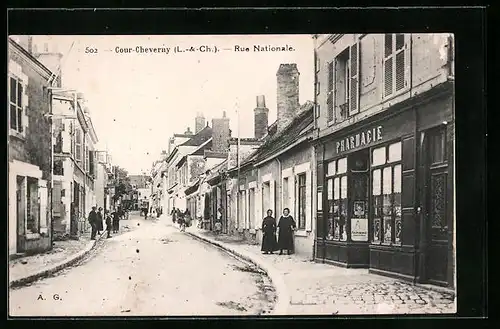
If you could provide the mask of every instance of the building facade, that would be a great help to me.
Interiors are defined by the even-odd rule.
[[[50,119],[48,115],[50,111],[50,102],[48,89],[49,81],[53,76],[51,71],[15,41],[9,38],[8,43],[8,97],[9,105],[7,125],[8,135],[8,159],[9,183],[8,187],[9,213],[8,229],[9,233],[9,255],[20,253],[31,253],[49,250],[52,244],[50,213],[51,149]]]
[[[427,282],[447,286],[454,286],[454,168],[454,78],[453,37],[447,34],[336,34],[338,35],[315,35],[315,148],[317,179],[314,187],[317,198],[315,256],[316,261],[351,267],[369,268],[371,272],[398,277],[417,282]]]
[[[96,187],[95,182],[97,175],[97,160],[94,145],[98,142],[88,111],[84,106],[82,95],[55,90],[51,95],[53,120],[54,150],[54,185],[52,203],[54,222],[54,230],[58,236],[67,234],[75,236],[87,231],[89,227],[87,216],[92,206],[99,204],[95,192]]]

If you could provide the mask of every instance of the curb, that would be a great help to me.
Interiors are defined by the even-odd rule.
[[[264,271],[268,275],[276,290],[277,300],[272,311],[271,315],[286,315],[290,301],[290,297],[282,275],[273,267],[263,262],[255,256],[250,254],[244,254],[226,246],[216,241],[203,237],[191,232],[184,232],[192,237],[202,241],[216,246],[234,255],[255,265]]]
[[[51,275],[62,270],[63,269],[72,265],[79,261],[83,258],[96,246],[97,242],[101,239],[102,235],[100,235],[92,244],[88,244],[84,249],[77,253],[58,263],[53,266],[30,275],[17,279],[10,281],[9,286],[10,288],[17,287],[33,282],[37,280]]]

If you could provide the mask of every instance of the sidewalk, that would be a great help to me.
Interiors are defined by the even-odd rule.
[[[439,292],[425,289],[403,281],[369,273],[367,269],[348,269],[330,265],[315,263],[299,255],[265,255],[261,253],[259,245],[251,245],[233,237],[222,235],[216,236],[212,233],[191,226],[186,232],[238,255],[246,257],[266,271],[276,287],[278,298],[278,302],[286,305],[277,305],[278,310],[273,314],[303,315],[336,314],[342,315],[363,314],[419,314],[456,313],[456,306],[453,296],[444,292]]]

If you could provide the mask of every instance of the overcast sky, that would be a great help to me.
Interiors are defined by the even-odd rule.
[[[234,137],[238,135],[236,108],[238,102],[240,110],[241,137],[253,137],[253,113],[257,95],[265,95],[266,104],[269,109],[269,125],[276,120],[276,73],[280,63],[296,63],[300,72],[300,104],[313,99],[313,42],[310,35],[244,36],[50,36],[50,43],[65,55],[62,78],[64,87],[75,88],[84,93],[100,143],[100,147],[111,152],[114,163],[126,169],[132,174],[150,169],[153,161],[159,158],[161,151],[167,149],[168,138],[174,133],[183,133],[188,126],[194,131],[194,118],[198,111],[203,112],[207,120],[221,116],[224,109],[228,114]],[[296,50],[288,52],[234,52],[235,44],[252,49],[254,44],[284,46],[288,44]],[[170,47],[170,53],[144,54],[128,53],[116,54],[115,47],[137,47]],[[173,53],[173,48],[177,45],[181,47],[206,45],[219,47],[219,53]],[[86,47],[97,50],[97,54],[85,53]],[[73,48],[68,52],[73,42]]]

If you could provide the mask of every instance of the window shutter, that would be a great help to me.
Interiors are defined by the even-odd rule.
[[[312,171],[307,171],[306,174],[306,210],[305,227],[306,231],[310,232],[312,229],[312,205],[313,203],[311,190],[312,188]]]
[[[28,111],[29,109],[29,98],[27,94],[27,85],[23,85],[23,92],[21,97],[22,99],[22,131],[26,131],[29,125]]]
[[[292,215],[293,216],[295,221],[298,222],[299,205],[297,201],[298,191],[298,176],[294,175],[291,183],[292,183],[292,199],[290,205],[292,205],[293,209],[291,209]]]
[[[384,68],[384,97],[392,95],[393,91],[393,58],[392,54],[393,48],[393,41],[392,34],[385,34],[384,41],[385,46],[384,55],[384,60],[383,64]]]
[[[349,111],[349,115],[353,115],[359,111],[359,75],[360,77],[359,70],[359,43],[356,43],[350,47],[350,97]]]
[[[270,182],[270,192],[269,209],[271,209],[273,212],[273,216],[276,217],[275,201],[276,197],[275,188],[275,182],[276,181],[272,180]]]
[[[257,186],[255,189],[255,196],[256,200],[255,205],[255,218],[254,216],[255,221],[254,226],[257,230],[261,228],[262,216],[261,217],[262,209],[262,194],[263,196],[262,186]]]
[[[328,118],[328,122],[332,121],[334,118],[334,94],[333,90],[334,86],[334,61],[332,61],[328,63],[328,76],[327,97],[327,104]]]
[[[404,54],[405,52],[404,58],[405,56],[405,65],[404,63],[405,73],[404,72],[405,77],[404,84],[405,88],[409,87],[411,70],[410,69],[411,62],[410,61],[410,55],[412,50],[410,49],[412,34],[405,34],[405,47]]]
[[[47,208],[48,194],[47,196],[48,190],[46,184],[47,184],[45,180],[39,180],[38,196],[40,211],[39,215],[40,221],[40,228],[47,228]],[[47,233],[46,229],[41,231]]]

